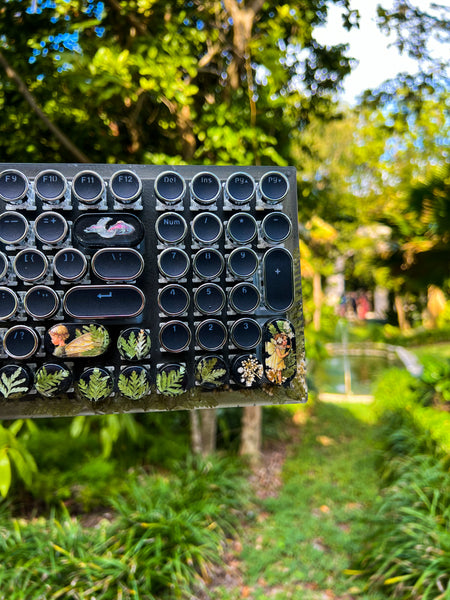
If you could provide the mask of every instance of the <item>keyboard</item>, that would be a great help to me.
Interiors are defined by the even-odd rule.
[[[295,168],[252,167],[52,164],[0,164],[0,419],[79,415],[302,402],[306,400],[305,368]]]

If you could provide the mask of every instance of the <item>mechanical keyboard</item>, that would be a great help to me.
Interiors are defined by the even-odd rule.
[[[0,418],[63,416],[301,402],[306,401],[304,347],[297,209],[295,168],[250,167],[51,164],[0,164]]]

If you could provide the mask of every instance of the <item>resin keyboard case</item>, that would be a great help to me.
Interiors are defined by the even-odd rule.
[[[247,167],[51,164],[0,164],[0,418],[61,416],[302,402],[306,400],[304,349],[295,169],[291,168]]]

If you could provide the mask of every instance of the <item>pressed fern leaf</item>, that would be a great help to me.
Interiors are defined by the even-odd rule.
[[[222,369],[216,369],[215,366],[217,362],[217,358],[206,360],[202,360],[199,364],[197,370],[197,377],[200,383],[214,383],[226,374],[226,370]]]
[[[2,373],[0,380],[0,393],[6,398],[16,394],[28,392],[28,387],[21,386],[21,384],[26,383],[26,378],[18,379],[22,370],[19,366],[13,373],[9,378],[5,373]]]
[[[51,396],[55,394],[59,391],[60,384],[68,377],[70,376],[69,371],[65,370],[57,371],[53,373],[48,373],[44,365],[38,372],[36,377],[35,386],[37,391],[41,394],[45,396]]]
[[[150,338],[145,331],[141,329],[138,335],[136,347],[135,351],[137,359],[141,359],[145,357],[150,352],[151,342]]]
[[[123,354],[126,358],[131,359],[136,358],[136,348],[137,342],[135,333],[132,331],[126,340],[123,336],[119,336],[118,343],[119,350],[121,350]]]
[[[185,391],[182,386],[182,381],[184,376],[185,370],[183,369],[175,369],[168,372],[157,373],[157,377],[156,382],[158,390],[163,394],[171,396],[181,395]]]
[[[86,398],[92,401],[97,401],[106,398],[112,391],[112,386],[110,376],[102,376],[101,372],[98,368],[94,368],[93,372],[89,377],[89,384],[84,379],[80,379],[78,383],[80,391]]]
[[[118,388],[123,395],[131,399],[137,400],[149,393],[150,387],[147,375],[145,371],[141,371],[139,374],[134,370],[129,377],[121,373],[118,380]]]

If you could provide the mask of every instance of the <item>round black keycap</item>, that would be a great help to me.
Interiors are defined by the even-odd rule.
[[[158,298],[158,303],[162,311],[169,315],[175,316],[180,314],[187,310],[190,301],[188,291],[183,287],[176,284],[165,286],[160,292]]]
[[[40,319],[49,318],[57,312],[59,305],[59,298],[54,290],[46,286],[35,286],[30,289],[25,296],[24,301],[24,307],[26,312],[33,318]]]
[[[98,174],[92,171],[82,171],[76,175],[72,183],[72,190],[75,197],[81,202],[88,204],[94,204],[100,201],[102,197],[105,188],[103,180]]]
[[[204,314],[213,314],[222,310],[225,303],[225,294],[221,287],[215,284],[204,284],[197,289],[194,296],[194,302],[197,309]]]
[[[199,324],[196,331],[196,339],[199,346],[205,350],[215,351],[221,348],[225,345],[227,338],[227,331],[225,325],[221,322],[214,319],[210,319]]]
[[[27,249],[19,252],[13,262],[13,267],[17,277],[25,281],[35,281],[43,277],[46,273],[48,265],[47,259],[41,251],[34,249]]]
[[[92,258],[92,269],[96,276],[103,280],[135,280],[142,272],[144,265],[143,259],[139,252],[132,249],[114,248],[112,249],[103,249],[98,251]]]
[[[213,355],[207,355],[196,361],[195,370],[195,379],[198,385],[210,390],[221,387],[223,385],[227,382],[229,375],[228,366],[225,361],[221,356]]]
[[[229,235],[234,242],[242,244],[251,242],[255,237],[257,233],[257,223],[253,216],[247,213],[235,213],[230,219],[228,223],[227,230]]]
[[[112,393],[114,385],[112,377],[110,373],[107,369],[100,367],[90,367],[83,371],[78,382],[78,389],[81,395],[86,399],[93,402],[104,400]]]
[[[3,171],[0,175],[0,199],[6,202],[16,203],[20,203],[26,198],[28,187],[28,182],[25,176],[21,172],[11,169]]]
[[[69,281],[73,281],[79,279],[85,274],[87,267],[87,262],[83,253],[76,249],[72,248],[67,248],[59,251],[55,256],[53,264],[54,273],[58,278]]]
[[[36,177],[35,184],[35,190],[37,195],[43,200],[47,202],[59,202],[64,196],[67,186],[66,178],[58,171],[48,170],[42,172]]]
[[[186,366],[180,363],[170,363],[162,366],[158,370],[156,381],[156,386],[159,393],[168,396],[177,396],[187,391],[188,381]]]
[[[56,244],[62,241],[66,237],[68,230],[67,220],[60,214],[53,212],[46,212],[39,215],[35,220],[34,227],[35,234],[38,239],[44,243],[49,244]]]
[[[142,183],[139,177],[132,171],[124,170],[114,174],[110,181],[110,187],[113,195],[115,196],[116,200],[124,204],[129,204],[135,202],[140,197],[142,190]]]
[[[26,326],[14,326],[5,333],[3,340],[3,348],[7,355],[16,359],[25,359],[30,357],[35,353],[38,348],[39,342],[38,336],[34,330]]]
[[[170,321],[162,326],[160,332],[160,342],[162,347],[169,352],[181,352],[189,347],[191,339],[191,333],[187,325],[180,321]]]
[[[287,194],[289,187],[288,180],[283,174],[276,172],[268,172],[260,179],[260,189],[263,200],[270,204],[275,204],[283,200]]]
[[[207,172],[203,172],[194,176],[191,182],[191,190],[194,200],[202,204],[210,204],[215,202],[219,198],[221,189],[220,181],[214,174]]]
[[[248,350],[258,345],[261,340],[262,334],[261,327],[255,320],[248,318],[243,318],[234,323],[231,329],[231,338],[234,344],[241,349]]]
[[[122,358],[128,360],[139,360],[149,357],[151,346],[151,335],[150,330],[136,327],[132,327],[120,332],[117,343],[117,347]]]
[[[72,374],[65,366],[55,363],[46,363],[36,370],[35,375],[35,385],[36,389],[42,396],[50,398],[55,397],[66,392],[72,384]]]
[[[158,259],[159,268],[164,277],[171,279],[177,279],[183,277],[187,272],[189,268],[189,257],[183,250],[176,248],[168,248],[161,253]]]
[[[33,380],[30,372],[26,366],[20,366],[16,364],[12,364],[4,366],[0,370],[0,380],[3,384],[0,388],[0,395],[6,399],[13,399],[22,397],[29,393],[33,384]]]
[[[258,258],[256,254],[252,249],[246,248],[238,248],[229,255],[228,264],[230,272],[236,277],[245,278],[250,277],[256,270],[258,266]]]
[[[198,276],[203,279],[213,279],[217,277],[222,273],[224,266],[224,261],[222,256],[216,249],[206,248],[204,250],[200,250],[194,257],[193,262],[194,269]]]
[[[232,376],[235,383],[242,387],[250,388],[257,387],[262,383],[262,379],[264,372],[262,363],[260,362],[255,354],[244,354],[236,357],[235,358],[232,364],[231,371]]]
[[[4,253],[0,252],[0,279],[4,277],[7,273],[8,267],[8,259],[6,255]]]
[[[0,287],[0,320],[6,320],[14,315],[17,309],[18,305],[18,299],[15,293],[10,289],[6,287]]]
[[[118,389],[124,396],[133,400],[138,400],[150,393],[151,378],[147,369],[140,365],[126,366],[121,372],[118,379]]]
[[[216,242],[220,237],[222,233],[222,223],[216,214],[204,212],[197,215],[194,220],[192,226],[193,235],[200,243],[210,244]]]
[[[286,239],[289,235],[291,231],[291,222],[288,216],[280,212],[272,212],[265,217],[262,223],[262,232],[265,239],[270,242],[278,243]]]
[[[173,204],[180,201],[185,194],[186,186],[184,179],[178,174],[172,171],[167,171],[162,173],[156,178],[154,187],[156,196],[164,203]]]
[[[254,285],[247,283],[239,283],[231,289],[229,296],[229,301],[230,305],[236,312],[243,313],[251,313],[259,307],[260,301],[260,292]]]
[[[251,176],[245,173],[239,172],[240,173],[235,173],[229,177],[226,183],[226,191],[231,202],[238,204],[243,204],[249,202],[253,197],[255,190],[255,182]]]
[[[173,243],[177,243],[183,240],[187,231],[187,226],[186,222],[182,216],[173,212],[168,212],[159,217],[156,223],[156,232],[159,239],[164,242]]]
[[[25,217],[17,212],[4,212],[0,217],[0,241],[6,244],[16,244],[21,242],[26,237],[28,230],[28,223]]]

